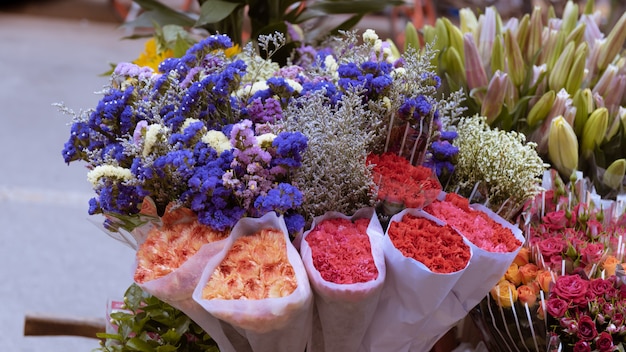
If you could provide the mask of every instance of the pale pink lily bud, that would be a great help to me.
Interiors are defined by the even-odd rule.
[[[493,43],[496,36],[496,10],[491,6],[485,9],[485,14],[481,18],[481,26],[479,35],[478,46],[478,50],[480,54],[481,60],[483,63],[490,62],[490,59],[492,52]]]
[[[530,23],[528,33],[528,38],[524,50],[525,58],[527,62],[534,62],[532,61],[539,50],[541,51],[543,26],[542,15],[541,7],[537,6],[534,9],[530,18]]]
[[[618,68],[615,64],[610,64],[603,73],[595,85],[592,90],[593,93],[601,95],[602,97],[606,97],[606,95],[612,87],[612,83],[616,78],[618,72]]]
[[[481,108],[481,115],[487,117],[486,123],[491,124],[498,116],[502,109],[507,89],[507,74],[500,71],[497,71],[492,78],[488,86],[487,92]]]
[[[534,86],[544,78],[547,72],[547,66],[545,63],[538,66],[534,65],[533,68],[533,75],[531,79],[530,86]]]
[[[580,19],[581,22],[585,24],[584,38],[590,48],[597,42],[595,41],[603,39],[604,35],[596,22],[593,17],[589,15],[583,14]]]
[[[548,119],[552,120],[551,119],[555,117],[560,115],[565,116],[569,108],[573,107],[573,102],[569,93],[564,89],[558,91],[551,110],[548,114]]]
[[[482,88],[487,86],[489,82],[484,67],[483,67],[479,52],[477,48],[472,33],[465,33],[463,37],[463,43],[465,54],[465,68],[467,79],[467,84],[470,91],[477,88]]]
[[[611,115],[612,115],[616,112],[620,105],[623,97],[626,90],[626,75],[620,73],[611,83],[610,87],[608,91],[604,97],[604,101]]]

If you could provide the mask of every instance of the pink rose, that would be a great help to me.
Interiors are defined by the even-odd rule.
[[[579,341],[574,345],[573,352],[589,352],[591,351],[591,347],[589,342],[585,341]]]
[[[600,352],[608,352],[613,351],[615,346],[614,346],[613,342],[612,337],[608,332],[604,331],[604,332],[600,333],[596,341],[596,347],[599,351]]]
[[[599,278],[598,279],[594,279],[590,281],[589,286],[589,290],[588,294],[592,297],[596,297],[603,296],[608,293],[610,293],[614,290],[612,282],[608,280]]]
[[[546,310],[549,315],[555,318],[560,318],[564,316],[568,308],[568,303],[565,301],[561,299],[557,298],[551,298],[547,300],[546,305]]]
[[[586,341],[592,341],[598,334],[595,323],[588,315],[583,315],[578,321],[578,328],[577,335],[579,339]]]
[[[566,227],[568,221],[565,210],[560,210],[558,211],[554,211],[546,214],[542,219],[543,224],[546,229],[553,230],[558,230],[562,229]]]
[[[605,249],[603,243],[591,243],[581,249],[581,253],[583,263],[588,264],[592,264],[600,262],[604,254]]]
[[[624,317],[622,313],[615,313],[611,318],[611,323],[617,326],[620,326],[624,324]]]
[[[566,246],[566,242],[560,238],[554,237],[550,237],[539,242],[538,245],[540,252],[544,258],[545,261],[549,262],[551,258],[558,256],[560,259],[561,253],[565,252]]]
[[[552,293],[563,300],[572,301],[576,304],[584,304],[586,307],[586,295],[589,285],[589,281],[583,279],[577,275],[564,275],[558,277],[552,289]]]

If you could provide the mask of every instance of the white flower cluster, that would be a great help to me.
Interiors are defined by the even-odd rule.
[[[477,116],[462,118],[457,125],[458,138],[453,142],[459,149],[457,164],[453,176],[452,187],[457,187],[460,193],[469,196],[476,184],[486,188],[486,196],[491,207],[501,205],[507,201],[519,204],[539,193],[541,189],[539,181],[547,166],[536,152],[536,143],[525,143],[525,135],[513,131],[509,132],[490,128],[486,123],[486,117]]]

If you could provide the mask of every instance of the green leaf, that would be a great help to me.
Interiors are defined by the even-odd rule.
[[[169,352],[178,351],[178,347],[171,345],[163,345],[165,346],[160,346],[156,348],[156,352]]]
[[[127,347],[131,349],[131,351],[150,352],[155,352],[155,349],[147,342],[137,337],[136,337],[129,339],[126,345]]]
[[[196,22],[195,26],[200,27],[209,24],[215,23],[220,21],[226,18],[232,13],[239,7],[244,5],[244,3],[231,2],[227,1],[217,0],[206,0],[201,6],[200,16]]]
[[[351,17],[330,30],[330,35],[335,35],[339,34],[339,31],[344,30],[349,30],[356,26],[361,20],[364,16],[364,14],[356,14]]]
[[[122,339],[122,338],[119,334],[101,333],[96,333],[96,337],[100,338],[101,339],[105,339],[121,341]]]
[[[194,25],[195,21],[189,17],[172,17],[166,14],[156,11],[147,11],[140,14],[135,20],[124,23],[122,27],[139,28],[152,28],[155,23],[162,26],[169,24],[177,25],[185,27],[191,27]]]

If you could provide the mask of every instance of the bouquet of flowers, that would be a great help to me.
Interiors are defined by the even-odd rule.
[[[513,260],[522,240],[510,224],[486,209],[463,207],[464,215],[490,223],[487,227],[508,229],[501,254],[479,254],[484,243],[501,246],[497,236],[479,242],[458,225],[432,219],[451,240],[432,247],[434,252],[456,242],[462,261],[450,267],[415,253],[397,251],[407,243],[426,239],[423,232],[410,234],[410,238],[400,239],[394,225],[387,232],[382,261],[380,250],[380,228],[367,235],[377,274],[366,281],[373,286],[346,294],[348,282],[335,287],[312,275],[331,262],[330,257],[305,270],[306,252],[297,253],[291,242],[296,236],[303,248],[311,244],[301,235],[307,228],[314,232],[316,223],[332,212],[348,217],[363,209],[380,209],[385,202],[395,206],[383,215],[390,217],[403,208],[414,214],[417,207],[432,206],[442,187],[439,181],[453,174],[456,153],[454,123],[462,113],[459,93],[441,99],[439,78],[432,72],[432,49],[395,56],[393,48],[368,29],[359,40],[353,31],[330,39],[320,48],[303,46],[293,52],[293,61],[282,67],[267,59],[286,43],[281,34],[258,37],[261,56],[251,44],[239,51],[225,35],[212,35],[191,46],[181,57],[167,58],[155,69],[126,63],[117,65],[96,109],[76,114],[63,154],[65,162],[85,161],[96,196],[90,202],[89,213],[104,215],[104,228],[138,249],[134,280],[147,292],[181,310],[208,332],[223,350],[299,350],[310,344],[314,309],[323,319],[325,299],[350,300],[372,323],[363,322],[363,342],[356,336],[353,344],[369,350],[380,344],[377,324],[396,324],[398,316],[383,307],[406,307],[416,318],[411,328],[430,326],[427,340],[398,328],[396,342],[426,350],[472,307],[477,292],[484,296]],[[404,287],[401,266],[386,271],[382,264],[393,255],[397,264],[409,262],[410,274],[426,286]],[[477,272],[489,267],[488,281],[474,279]],[[434,317],[436,308],[452,307],[449,315]],[[289,325],[298,326],[302,334],[296,336],[286,331]],[[416,293],[424,298],[403,306]],[[325,321],[321,331],[337,333]],[[392,225],[405,220],[392,217]],[[324,343],[337,338],[324,335]],[[354,295],[369,293],[357,301]],[[423,287],[436,290],[427,295]],[[400,164],[404,172],[393,171]],[[446,222],[445,214],[436,215]],[[358,240],[366,250],[366,241]]]

